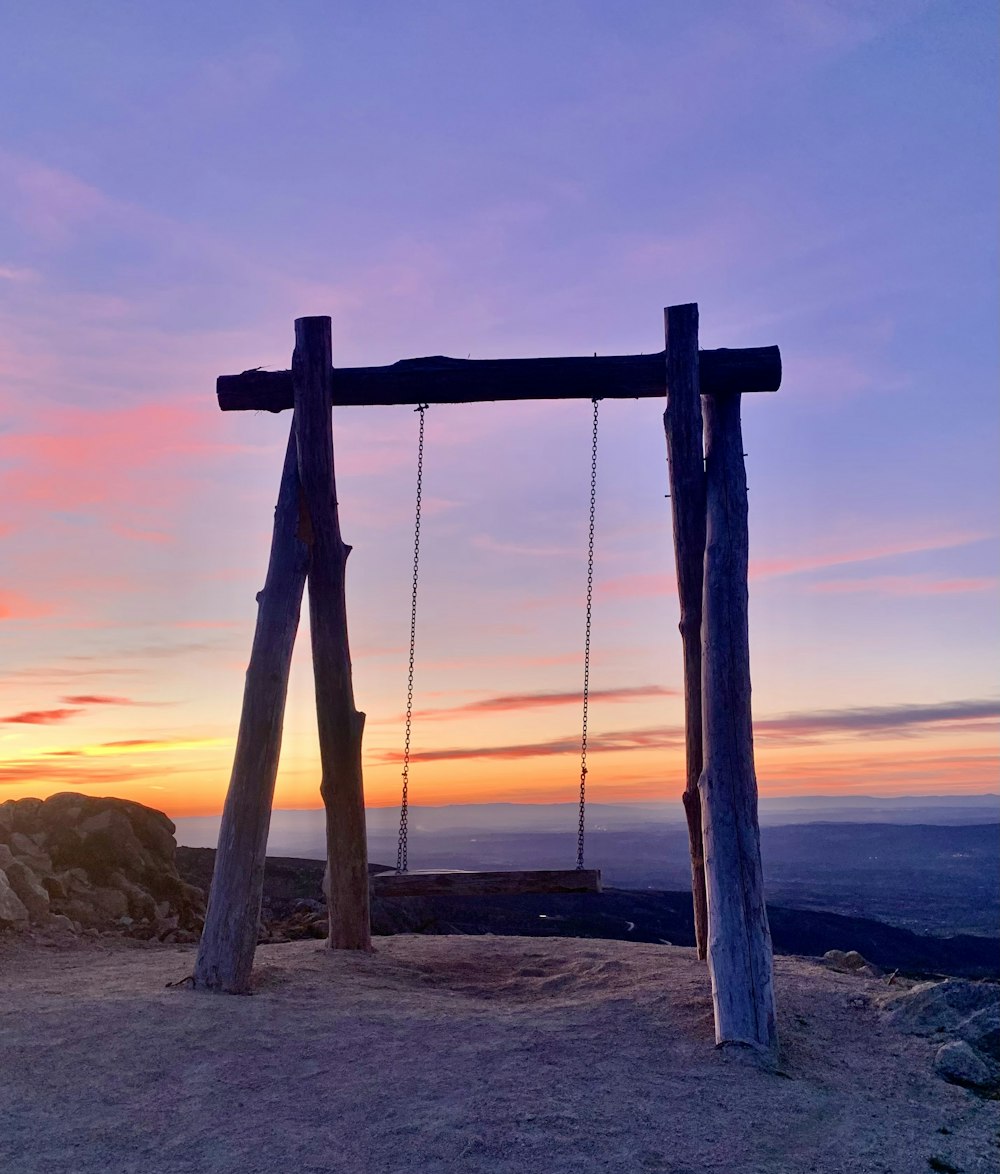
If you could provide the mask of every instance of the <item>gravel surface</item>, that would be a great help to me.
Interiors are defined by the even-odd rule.
[[[944,1170],[995,1174],[998,1104],[940,1080],[932,1071],[936,1042],[900,1034],[877,1009],[884,985],[875,978],[832,972],[802,958],[775,959],[782,1050],[777,1070],[767,1070],[738,1050],[714,1049],[708,976],[689,948],[587,940],[405,935],[381,940],[372,956],[331,952],[315,940],[259,948],[254,997],[216,996],[164,985],[192,972],[194,948],[111,941],[57,946],[0,940],[0,1169],[6,1174],[309,1174],[313,1172],[515,1174],[669,1171],[673,1174],[831,1174]]]

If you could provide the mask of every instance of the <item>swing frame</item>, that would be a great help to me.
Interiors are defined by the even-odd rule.
[[[259,921],[267,833],[277,767],[292,648],[307,575],[328,855],[326,886],[331,948],[370,950],[369,889],[361,755],[364,715],[355,709],[347,628],[345,578],[348,548],[341,537],[334,472],[331,407],[340,404],[448,403],[524,399],[668,397],[664,422],[668,444],[684,659],[688,816],[699,952],[706,942],[718,1043],[745,1044],[774,1054],[776,1043],[772,953],[763,894],[752,739],[747,608],[747,502],[740,419],[741,393],[777,390],[782,377],[778,347],[699,351],[697,304],[665,310],[666,350],[654,355],[551,359],[487,360],[417,359],[382,368],[333,369],[330,318],[299,318],[295,324],[296,345],[290,372],[249,371],[217,380],[218,405],[224,410],[294,410],[275,519],[267,577],[259,605],[233,766],[193,987],[235,993],[248,993]],[[701,743],[704,758],[692,799],[693,747]],[[706,898],[699,922],[699,884]]]

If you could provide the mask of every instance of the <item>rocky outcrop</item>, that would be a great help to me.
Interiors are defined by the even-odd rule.
[[[890,1021],[903,1033],[928,1037],[941,1042],[935,1058],[934,1068],[943,1079],[985,1093],[1000,1093],[1000,987],[993,983],[951,980],[923,983],[901,994],[890,997],[883,1004]]]
[[[61,793],[44,800],[29,798],[0,803],[0,930],[22,930],[34,927],[68,932],[113,931],[141,938],[193,942],[203,923],[204,897],[201,890],[183,881],[176,870],[174,825],[163,813],[128,800]]]

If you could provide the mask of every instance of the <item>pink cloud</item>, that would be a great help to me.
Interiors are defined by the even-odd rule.
[[[767,559],[756,559],[750,561],[750,578],[759,579],[798,574],[830,567],[879,560],[897,556],[956,548],[977,543],[993,536],[984,532],[967,532],[948,535],[941,535],[890,542],[857,548],[853,550],[829,551]]]
[[[0,620],[11,619],[27,619],[43,617],[53,614],[54,609],[52,605],[14,592],[0,590]]]
[[[600,582],[595,586],[595,593],[601,598],[618,598],[653,597],[677,594],[676,578],[669,574],[634,574]]]
[[[989,539],[994,536],[984,532],[961,533],[912,539],[837,551],[830,551],[750,560],[749,579],[758,581],[913,554],[957,548]],[[606,598],[629,598],[677,595],[676,580],[672,574],[636,574],[603,581],[596,586],[596,594]],[[928,589],[922,590],[916,586],[909,590],[904,588],[907,583],[920,583],[919,579],[900,576],[866,580],[871,583],[882,583],[881,589],[893,594],[931,594],[986,590],[995,585],[995,579],[926,580]],[[849,591],[870,589],[859,587],[814,585],[809,590]]]
[[[31,512],[67,511],[99,518],[122,540],[162,545],[173,540],[170,528],[173,512],[192,490],[195,471],[209,465],[214,449],[209,442],[218,423],[209,406],[188,398],[97,409],[62,406],[41,411],[27,427],[0,435],[0,458],[5,466],[0,476],[0,507],[8,512],[6,523],[25,523]],[[188,451],[194,439],[198,441],[197,451]]]
[[[420,718],[443,718],[455,716],[482,715],[581,704],[581,694],[579,690],[562,692],[541,692],[499,695],[465,703],[457,706],[423,710],[414,715]],[[628,702],[656,697],[677,696],[677,690],[657,685],[590,690],[590,700],[596,702]]]
[[[939,579],[918,575],[912,576],[886,576],[866,578],[824,581],[811,584],[808,590],[822,594],[847,594],[868,593],[895,596],[926,596],[974,593],[996,589],[998,580],[994,577]]]
[[[66,704],[86,706],[103,705],[126,706],[141,704],[126,697],[96,694],[83,694],[63,697],[61,701]]]
[[[16,267],[4,265],[0,265],[0,280],[5,280],[18,283],[36,281],[39,275],[33,270],[26,268]]]
[[[64,243],[77,226],[92,220],[109,210],[112,204],[100,190],[68,173],[0,150],[0,182],[6,190],[6,202],[22,227],[47,243]]]

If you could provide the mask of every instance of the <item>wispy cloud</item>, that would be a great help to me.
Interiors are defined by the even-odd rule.
[[[861,546],[853,549],[831,550],[750,560],[749,573],[751,581],[798,575],[903,556],[959,548],[987,540],[995,536],[985,531],[970,531]],[[996,584],[996,579],[935,579],[918,576],[885,576],[864,580],[839,580],[809,586],[811,591],[849,591],[878,590],[891,594],[945,594],[988,589]],[[676,578],[667,572],[629,575],[603,581],[595,589],[599,596],[609,598],[631,598],[653,596],[676,595]],[[876,584],[870,588],[837,585],[849,582]]]
[[[816,582],[809,585],[810,592],[825,594],[873,594],[893,596],[928,596],[976,593],[996,589],[998,580],[994,577],[939,578],[923,575],[908,576],[882,576],[854,579],[841,579]]]
[[[33,270],[28,268],[5,265],[0,265],[0,280],[4,280],[16,283],[20,283],[34,281],[38,279],[38,274]]]
[[[103,757],[124,755],[207,749],[232,745],[232,738],[217,738],[138,739],[129,739],[110,741],[71,749],[47,752],[50,756],[63,758],[76,757]]]
[[[536,692],[499,695],[461,704],[456,706],[420,710],[414,715],[422,719],[480,715],[581,704],[581,692],[577,690],[567,691]],[[656,697],[677,696],[678,690],[657,685],[638,686],[590,690],[589,697],[592,702],[631,702]]]
[[[465,747],[411,752],[410,760],[414,762],[450,761],[468,759],[517,759],[533,757],[545,757],[580,753],[581,745],[580,734],[540,742],[487,747]],[[684,745],[684,728],[663,726],[647,729],[614,732],[603,734],[591,734],[588,740],[588,752],[623,751],[672,748]],[[399,751],[385,751],[375,756],[379,762],[395,763],[403,759]]]
[[[23,758],[0,762],[0,786],[30,786],[34,789],[57,787],[78,790],[82,787],[101,786],[114,790],[125,784],[149,777],[149,767],[120,763],[108,764],[84,763],[80,760],[65,760],[61,762],[51,759]],[[156,777],[161,778],[171,774],[171,770],[157,762]]]
[[[43,617],[53,614],[54,610],[53,605],[43,601],[25,596],[15,592],[0,590],[0,620],[17,619],[30,619]]]
[[[107,706],[150,707],[159,706],[170,703],[161,702],[141,701],[131,698],[117,695],[95,694],[80,694],[63,697],[59,700],[68,705],[91,706]]]
[[[768,559],[758,559],[750,561],[750,578],[761,579],[798,574],[840,566],[880,560],[900,556],[958,548],[977,543],[993,537],[989,532],[972,531],[913,538],[868,545],[852,549],[814,552]]]
[[[821,736],[827,734],[905,734],[932,727],[978,724],[995,721],[1000,715],[1000,701],[991,699],[975,699],[941,703],[863,707],[795,713],[756,720],[754,724],[755,733],[776,740]]]
[[[0,717],[0,724],[48,725],[62,723],[84,711],[79,707],[66,707],[41,710],[31,710]]]
[[[868,707],[794,713],[754,720],[754,733],[761,743],[803,742],[831,735],[906,735],[934,728],[984,727],[1000,717],[1000,700],[981,699],[941,703]],[[580,753],[580,736],[574,734],[545,741],[494,746],[450,747],[412,752],[411,762],[450,761],[468,759],[516,759]],[[626,752],[656,749],[674,749],[683,745],[684,733],[682,726],[665,726],[591,734],[588,742],[589,752]],[[394,750],[374,755],[378,761],[393,763],[401,761],[402,754]]]

